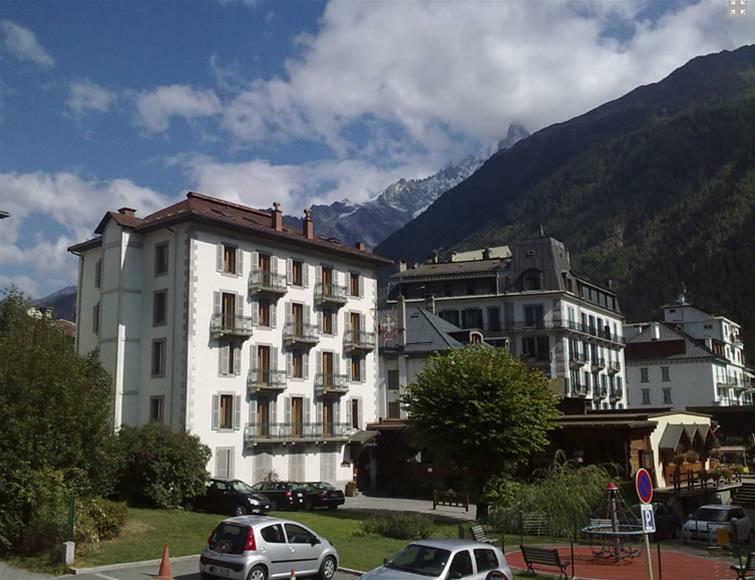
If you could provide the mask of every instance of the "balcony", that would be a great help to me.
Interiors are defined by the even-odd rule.
[[[720,389],[725,389],[734,388],[737,386],[737,382],[734,377],[726,377],[717,380],[717,387]]]
[[[578,368],[582,366],[586,363],[586,359],[584,353],[576,351],[571,353],[570,356],[569,363],[571,368]]]
[[[594,389],[593,398],[599,400],[605,399],[608,395],[608,387],[604,385],[600,385]]]
[[[588,388],[586,384],[582,383],[572,383],[572,397],[586,397],[588,393]]]
[[[283,339],[285,344],[313,345],[319,341],[319,329],[317,325],[295,322],[287,323],[284,329]]]
[[[621,364],[617,361],[609,361],[608,366],[608,370],[609,374],[614,374],[619,373],[621,369]]]
[[[621,386],[615,385],[610,387],[609,392],[610,399],[614,402],[623,398],[623,389]]]
[[[318,373],[315,378],[315,385],[314,385],[316,393],[321,396],[330,394],[337,395],[341,395],[347,393],[349,388],[347,375],[330,373]]]
[[[247,444],[252,445],[260,443],[270,443],[336,441],[347,441],[356,430],[348,423],[339,423],[335,422],[323,423],[250,423],[246,425],[244,437]]]
[[[571,320],[563,321],[554,321],[559,327],[566,328],[571,331],[575,331],[581,334],[612,342],[613,343],[624,344],[624,338],[605,329],[600,329],[594,326],[584,325],[580,322]]]
[[[344,351],[369,351],[374,350],[376,342],[376,336],[374,332],[370,332],[359,330],[349,330],[345,332],[344,341]]]
[[[285,371],[273,370],[266,368],[257,368],[249,370],[247,384],[248,392],[252,394],[262,391],[282,392],[286,387],[286,375]]]
[[[606,361],[604,358],[600,357],[594,357],[591,364],[594,368],[599,369],[601,370],[606,368]]]
[[[334,284],[326,284],[321,282],[316,284],[314,296],[316,304],[327,304],[337,306],[342,306],[348,302],[347,287]]]
[[[284,295],[288,289],[286,277],[287,276],[255,268],[251,272],[249,278],[249,289],[251,294],[265,294],[277,297]]]
[[[252,335],[253,331],[252,318],[250,317],[224,313],[217,313],[212,315],[210,332],[213,337],[231,336],[244,337],[248,337]]]

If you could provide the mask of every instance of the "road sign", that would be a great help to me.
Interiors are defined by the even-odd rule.
[[[641,508],[641,514],[642,520],[643,532],[647,534],[650,533],[655,533],[656,531],[653,506],[649,504],[644,504],[640,506]]]
[[[643,504],[647,504],[651,502],[653,497],[653,486],[651,477],[648,471],[643,468],[641,468],[637,471],[635,480],[637,493],[638,497]]]

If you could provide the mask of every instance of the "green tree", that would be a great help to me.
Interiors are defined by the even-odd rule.
[[[75,353],[69,338],[60,332],[49,319],[29,317],[30,302],[16,290],[4,291],[0,306],[0,482],[0,552],[17,547],[20,539],[38,524],[51,525],[46,513],[65,516],[65,502],[68,495],[100,495],[107,492],[112,484],[112,429],[110,423],[111,397],[111,379],[95,356],[81,357]],[[61,532],[61,525],[54,525],[55,533],[44,534],[46,540]]]
[[[401,399],[408,412],[408,421],[421,444],[431,450],[434,455],[449,462],[463,473],[470,490],[477,499],[477,519],[487,517],[487,505],[481,493],[491,476],[503,474],[529,459],[532,453],[544,449],[548,443],[547,432],[555,426],[558,415],[555,396],[548,388],[544,373],[529,368],[505,350],[479,346],[473,346],[433,356]]]
[[[182,432],[173,432],[167,426],[157,423],[151,423],[140,427],[123,426],[118,433],[118,448],[122,463],[118,478],[118,496],[134,504],[155,506],[161,508],[170,508],[179,506],[184,499],[194,497],[203,492],[208,475],[206,465],[211,456],[210,449],[199,441],[198,437]]]

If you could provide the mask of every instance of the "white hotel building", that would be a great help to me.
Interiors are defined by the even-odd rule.
[[[364,438],[364,425],[377,419],[376,267],[391,262],[367,252],[361,243],[353,247],[317,237],[308,211],[300,229],[284,226],[280,209],[264,212],[191,192],[185,200],[142,218],[129,208],[107,213],[95,230],[97,237],[69,248],[79,256],[76,349],[82,354],[98,349],[101,362],[113,377],[113,425],[139,425],[155,420],[196,435],[213,451],[208,469],[213,475],[255,482],[274,472],[280,479],[328,481],[339,484],[353,479],[352,456]]]
[[[397,304],[401,295],[408,306],[422,302],[430,312],[463,329],[483,330],[486,343],[507,348],[531,366],[541,369],[550,380],[551,389],[563,399],[562,407],[567,413],[585,409],[621,409],[626,407],[623,325],[624,319],[614,292],[577,275],[572,271],[569,253],[562,242],[548,237],[515,241],[507,246],[451,254],[446,262],[435,257],[429,262],[409,267],[401,262],[398,272],[391,277],[388,304]],[[387,362],[381,385],[381,416],[396,416],[395,405],[391,413],[385,400],[392,400],[389,391],[400,392],[413,378],[399,359],[397,380],[394,371],[390,386],[387,378],[393,367]],[[386,319],[381,321],[383,328],[396,326],[396,320]]]

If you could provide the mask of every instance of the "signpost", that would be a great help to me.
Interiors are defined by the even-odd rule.
[[[653,486],[651,477],[648,471],[641,467],[636,473],[635,482],[638,497],[642,503],[641,510],[643,533],[645,541],[646,553],[648,567],[649,579],[653,580],[653,572],[649,538],[649,534],[655,532],[655,525],[653,507],[651,503],[653,496]]]

